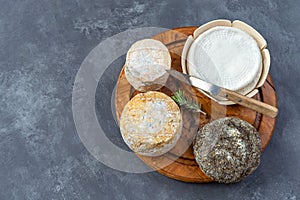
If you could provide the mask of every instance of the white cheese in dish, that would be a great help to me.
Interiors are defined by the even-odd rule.
[[[177,105],[170,97],[160,92],[149,91],[150,92],[138,94],[127,103],[122,113],[120,121],[120,129],[123,139],[130,149],[139,154],[147,156],[158,156],[163,154],[173,148],[180,137],[182,129],[182,119],[179,107]]]
[[[166,82],[168,78],[168,75],[165,70],[171,68],[171,57],[169,52],[167,48],[164,44],[157,40],[151,39],[146,39],[135,42],[130,48],[127,53],[125,67],[125,75],[129,83],[137,90],[144,92],[150,90],[157,90],[161,88]]]
[[[198,36],[190,47],[187,58],[187,68],[190,75],[195,76],[207,81],[245,95],[254,89],[258,82],[262,71],[262,58],[261,53],[256,41],[247,33],[237,28],[221,26],[217,26],[206,31]]]

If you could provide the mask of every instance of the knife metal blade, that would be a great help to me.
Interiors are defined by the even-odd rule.
[[[202,91],[206,92],[212,96],[216,99],[225,98],[233,102],[254,110],[261,113],[271,117],[274,118],[276,117],[278,113],[278,109],[274,106],[268,104],[255,99],[253,99],[235,92],[218,86],[207,82],[198,78],[184,74],[175,70],[167,70],[167,73],[179,80],[183,82],[191,85],[201,90]]]
[[[213,96],[218,96],[219,93],[221,89],[222,88],[218,86],[207,82],[198,78],[185,74],[175,70],[166,70],[167,72],[168,73],[175,78],[187,84],[191,85],[204,91],[208,93]]]

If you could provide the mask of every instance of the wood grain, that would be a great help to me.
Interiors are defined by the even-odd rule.
[[[245,96],[230,90],[223,88],[221,88],[221,89],[218,95],[219,95],[222,97],[224,97],[231,101],[243,106],[254,110],[265,115],[275,118],[276,117],[278,113],[278,109],[275,107],[260,101]]]
[[[175,147],[167,153],[158,157],[149,157],[136,155],[149,166],[164,175],[174,179],[186,182],[196,182],[201,183],[208,182],[212,182],[211,178],[207,177],[200,169],[195,161],[191,144],[194,136],[197,130],[209,122],[216,119],[227,116],[237,117],[250,123],[258,130],[262,141],[262,151],[266,148],[271,138],[276,122],[276,118],[271,118],[239,105],[226,106],[220,105],[210,99],[195,89],[188,85],[176,81],[170,76],[165,86],[160,91],[170,95],[180,88],[184,91],[186,95],[196,100],[202,104],[202,108],[209,116],[200,115],[197,113],[192,113],[182,110],[183,120],[184,125],[182,135]],[[172,69],[182,71],[181,64],[181,54],[183,47],[188,35],[192,35],[194,31],[197,27],[182,27],[167,31],[152,37],[162,42],[169,48],[172,59]],[[120,73],[116,88],[115,102],[116,108],[116,114],[119,121],[123,109],[127,102],[135,95],[139,93],[129,84],[125,77],[123,68]],[[273,83],[269,74],[267,80],[264,84],[253,98],[277,107],[277,98]],[[165,163],[172,163],[167,165]]]

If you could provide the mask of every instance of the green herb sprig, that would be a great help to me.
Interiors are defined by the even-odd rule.
[[[192,99],[187,98],[182,90],[179,90],[175,92],[171,98],[180,106],[193,112],[199,112],[205,115],[208,115],[205,112],[201,110],[201,104],[198,103]]]

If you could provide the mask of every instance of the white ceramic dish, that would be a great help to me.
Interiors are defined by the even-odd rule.
[[[236,91],[249,97],[253,97],[258,92],[258,88],[262,86],[266,79],[269,71],[270,63],[270,56],[269,52],[266,48],[267,44],[264,38],[254,29],[250,26],[243,22],[237,20],[232,22],[228,20],[214,20],[203,25],[196,29],[193,34],[188,37],[183,50],[182,55],[182,68],[183,72],[200,78],[205,79],[210,82],[223,86]],[[199,47],[199,41],[205,39],[205,35],[216,27],[220,27],[224,29],[227,27],[232,27],[239,32],[246,33],[245,35],[253,37],[247,42],[251,43],[242,43],[239,45],[249,45],[253,47],[254,40],[257,44],[256,46],[257,50],[256,55],[251,56],[258,56],[261,58],[251,58],[244,57],[249,60],[243,64],[248,66],[241,66],[246,69],[237,69],[234,74],[234,75],[228,78],[229,74],[226,75],[228,81],[226,85],[222,85],[223,83],[216,80],[207,78],[200,75],[205,75],[210,74],[205,72],[201,74],[197,73],[194,69],[193,64],[197,63],[197,66],[200,66],[201,70],[206,70],[204,66],[201,66],[200,60],[197,60],[197,47]],[[226,100],[222,101],[218,101],[209,95],[203,93],[219,103],[225,105],[230,105],[235,103]],[[222,36],[225,40],[227,36]],[[261,55],[257,54],[258,50]],[[238,64],[233,67],[238,67]],[[242,75],[238,76],[240,72]],[[246,75],[248,79],[244,78]],[[207,41],[205,45],[208,45]],[[240,47],[234,47],[238,49]],[[250,66],[252,62],[253,66]],[[241,49],[244,51],[246,49]],[[211,73],[213,73],[210,68]],[[244,80],[240,78],[243,77]]]

